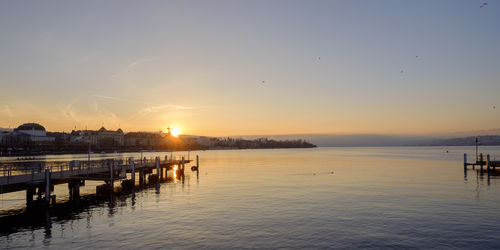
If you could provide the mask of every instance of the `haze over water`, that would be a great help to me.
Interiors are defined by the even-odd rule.
[[[106,248],[136,249],[141,248],[208,248],[212,249],[237,248],[424,248],[464,248],[479,249],[498,247],[500,236],[497,231],[500,220],[498,215],[500,182],[497,177],[481,176],[470,170],[464,177],[463,164],[463,152],[473,155],[473,147],[381,147],[377,148],[334,148],[209,151],[196,152],[201,158],[199,177],[194,171],[187,174],[184,181],[161,184],[159,194],[154,188],[136,192],[134,204],[130,195],[117,198],[113,204],[107,201],[93,205],[75,214],[50,218],[50,224],[40,223],[3,232],[0,238],[1,248],[69,248],[73,249]],[[500,157],[500,147],[482,147],[482,151]],[[13,201],[2,201],[3,208]],[[23,201],[23,193],[18,200]]]

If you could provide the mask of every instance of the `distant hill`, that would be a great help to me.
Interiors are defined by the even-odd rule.
[[[456,138],[442,139],[435,139],[427,143],[421,144],[424,146],[470,146],[475,145],[475,136],[471,136],[467,137]],[[478,136],[479,143],[480,145],[489,146],[500,146],[500,136],[498,135],[488,135],[484,136]]]
[[[479,130],[471,131],[463,131],[455,132],[444,134],[441,136],[448,138],[468,137],[475,136],[483,136],[496,135],[500,135],[500,128],[496,128],[498,129]]]
[[[475,145],[475,136],[470,136],[462,137],[457,136],[453,137],[449,136],[416,136],[394,135],[372,134],[346,134],[342,135],[338,134],[292,134],[288,135],[267,135],[267,137],[274,139],[281,140],[302,138],[321,147],[327,147],[331,146],[336,147],[351,147],[404,146],[466,146]],[[500,146],[500,135],[484,135],[479,137],[479,141],[481,145]],[[244,136],[247,138],[257,138],[262,136]]]

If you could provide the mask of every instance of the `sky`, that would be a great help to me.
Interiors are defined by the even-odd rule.
[[[38,122],[51,131],[69,131],[76,129],[121,128],[125,131],[157,131],[176,126],[185,134],[216,136],[314,133],[426,135],[462,131],[498,129],[500,124],[500,2],[488,1],[488,5],[480,7],[485,1],[468,0],[390,1],[279,1],[275,0],[181,1],[10,1],[0,1],[0,127],[16,127],[25,122]]]

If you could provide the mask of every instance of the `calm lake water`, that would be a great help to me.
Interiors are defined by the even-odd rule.
[[[47,213],[31,219],[34,223],[25,223],[25,217],[12,217],[0,235],[0,248],[45,248],[86,249],[117,248],[124,249],[175,248],[220,249],[237,248],[439,248],[499,249],[500,245],[500,177],[480,175],[470,169],[464,177],[463,164],[463,153],[467,152],[472,160],[474,153],[474,147],[376,147],[372,148],[335,148],[213,151],[191,152],[191,156],[200,154],[200,174],[186,170],[186,179],[161,184],[158,192],[153,188],[136,192],[134,197],[127,195],[89,204],[77,209]],[[1,210],[6,210],[24,207],[25,192],[1,195]],[[482,147],[481,151],[500,158],[500,147]],[[55,188],[56,196],[63,201],[67,191],[67,184]],[[47,157],[54,159],[86,158],[85,155]],[[94,193],[96,184],[88,183],[84,192]]]

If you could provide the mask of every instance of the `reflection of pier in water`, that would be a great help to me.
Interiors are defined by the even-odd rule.
[[[486,185],[489,186],[491,185],[491,181],[496,179],[500,179],[500,169],[497,169],[497,167],[500,167],[500,161],[491,161],[489,153],[484,159],[482,152],[476,156],[476,161],[471,163],[467,162],[467,154],[464,154],[464,181],[468,183],[469,179],[468,172],[475,172],[476,188],[475,187],[476,195],[476,199],[479,199],[480,195],[481,186],[484,185],[484,181],[486,180]],[[470,165],[473,168],[469,168]]]
[[[110,217],[116,212],[115,208],[129,205],[134,208],[136,200],[136,193],[140,193],[148,190],[155,189],[158,195],[160,192],[160,184],[165,183],[174,183],[178,182],[182,183],[183,190],[186,178],[184,174],[177,174],[175,170],[169,175],[166,174],[158,180],[151,178],[145,179],[145,182],[126,188],[121,187],[115,188],[113,192],[103,192],[94,194],[78,196],[78,199],[69,199],[63,202],[54,203],[50,206],[37,204],[33,204],[23,209],[16,209],[4,211],[0,214],[0,235],[8,235],[26,229],[34,230],[44,228],[45,238],[51,238],[52,222],[62,222],[71,221],[77,219],[94,208],[107,206]],[[196,173],[197,183],[199,180],[199,174],[198,169],[193,169]],[[129,203],[125,202],[130,199]]]
[[[160,160],[160,156],[150,160],[144,158],[137,160],[130,158],[125,161],[122,159],[109,159],[98,161],[92,161],[82,162],[78,161],[62,162],[44,162],[37,165],[25,166],[18,163],[14,163],[0,167],[4,176],[0,176],[0,194],[26,190],[26,202],[28,206],[47,206],[55,203],[55,195],[51,195],[55,185],[67,183],[69,192],[70,200],[78,200],[80,197],[80,187],[85,185],[85,180],[102,181],[106,183],[96,187],[96,195],[106,194],[115,191],[114,182],[121,181],[121,191],[130,191],[136,188],[137,186],[154,185],[166,180],[168,171],[172,171],[173,177],[184,177],[185,164],[191,162],[183,157],[179,159],[175,159],[165,156],[165,160]],[[191,168],[197,172],[199,159],[196,155],[196,165]],[[37,199],[33,200],[33,195],[37,195]]]

